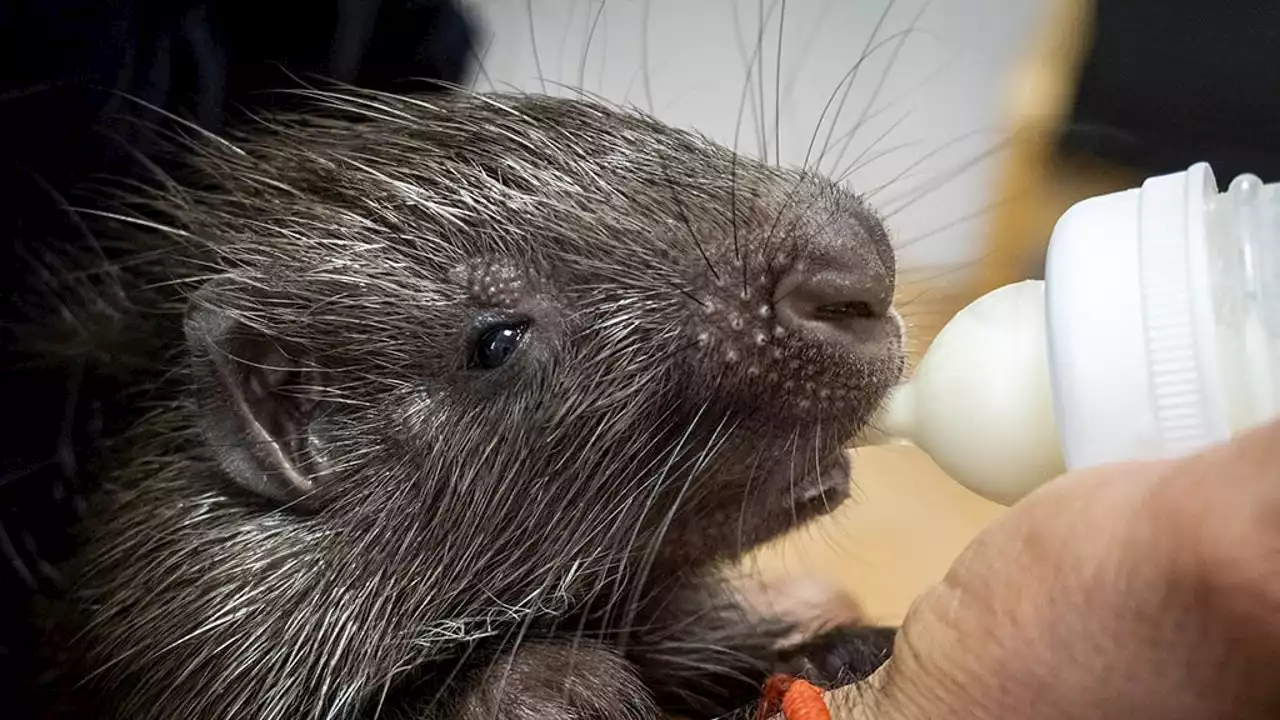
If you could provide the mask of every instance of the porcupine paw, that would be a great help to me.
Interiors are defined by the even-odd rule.
[[[631,665],[615,652],[604,647],[585,643],[569,644],[538,643],[527,644],[494,660],[463,699],[459,715],[464,720],[652,720],[659,714],[655,703]]]
[[[865,680],[891,657],[897,628],[888,627],[841,627],[826,631],[801,643],[786,648],[781,654],[778,672],[804,678],[815,685],[829,690]]]

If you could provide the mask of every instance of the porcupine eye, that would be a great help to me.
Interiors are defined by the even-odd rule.
[[[470,364],[473,369],[491,370],[502,366],[517,350],[528,327],[527,323],[518,323],[494,327],[484,332],[475,343]]]

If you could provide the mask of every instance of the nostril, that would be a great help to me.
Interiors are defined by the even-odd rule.
[[[883,314],[874,309],[870,303],[863,301],[848,301],[848,302],[829,304],[816,308],[814,316],[818,319],[824,319],[837,320],[849,318],[875,318]]]
[[[872,268],[859,267],[851,269],[829,269],[814,273],[795,272],[783,279],[776,289],[774,303],[778,322],[789,329],[839,341],[860,340],[888,316],[892,302],[892,282]]]

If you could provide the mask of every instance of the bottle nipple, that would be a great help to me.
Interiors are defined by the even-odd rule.
[[[930,456],[954,480],[985,498],[1008,506],[1065,470],[1055,422],[1045,323],[1045,294],[1043,281],[1032,280],[1012,284],[990,292],[962,309],[936,337],[910,380],[896,390],[874,423],[876,429],[892,438],[911,442]]]

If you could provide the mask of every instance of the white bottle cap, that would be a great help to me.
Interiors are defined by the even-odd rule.
[[[1177,456],[1228,438],[1229,430],[1218,368],[1208,247],[1208,202],[1216,193],[1216,183],[1208,165],[1199,163],[1186,172],[1152,178],[1136,189],[1090,199],[1077,204],[1059,220],[1050,243],[1046,266],[1046,303],[1055,413],[1067,467],[1076,468],[1112,462]]]

